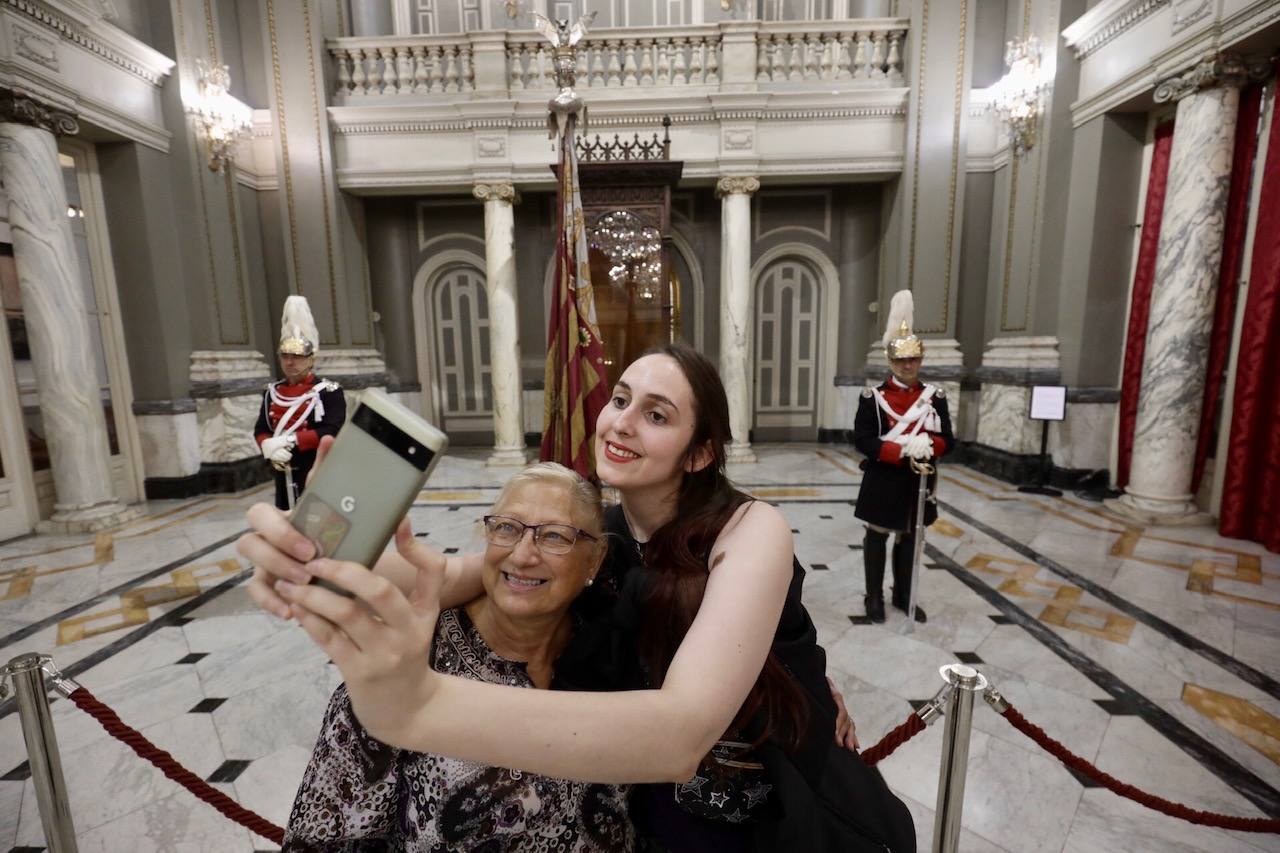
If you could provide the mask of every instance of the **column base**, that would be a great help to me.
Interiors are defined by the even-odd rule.
[[[731,443],[727,448],[726,458],[728,463],[746,463],[753,464],[758,461],[757,457],[752,449],[750,443]]]
[[[117,526],[142,516],[141,507],[129,507],[115,500],[87,506],[65,506],[55,505],[54,512],[49,519],[38,522],[35,526],[36,532],[44,534],[72,534],[94,532]]]
[[[525,448],[496,448],[486,461],[486,466],[495,468],[500,467],[523,467],[528,462]]]
[[[1191,499],[1165,499],[1141,497],[1127,492],[1119,498],[1103,500],[1103,505],[1105,509],[1127,521],[1136,521],[1145,525],[1160,526],[1201,526],[1211,524],[1213,520],[1211,516],[1198,508]]]

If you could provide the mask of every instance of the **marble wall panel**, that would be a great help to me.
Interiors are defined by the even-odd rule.
[[[207,463],[233,462],[260,454],[253,436],[253,432],[262,398],[260,393],[256,394],[197,400],[197,420],[201,461]]]
[[[983,384],[980,394],[977,430],[977,440],[980,444],[1017,454],[1035,454],[1039,452],[1041,429],[1038,422],[1030,420],[1028,416],[1031,388],[987,382]]]
[[[197,473],[201,460],[201,444],[196,411],[172,414],[137,415],[136,419],[142,450],[144,468],[147,478],[184,477]]]
[[[1072,403],[1068,402],[1065,421],[1050,426],[1049,445],[1054,464],[1062,468],[1085,469],[1109,469],[1112,441],[1118,409],[1117,403]]]

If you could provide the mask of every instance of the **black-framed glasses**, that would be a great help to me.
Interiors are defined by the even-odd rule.
[[[515,546],[523,537],[526,530],[532,530],[534,543],[543,553],[556,554],[565,554],[572,550],[578,539],[596,541],[600,538],[570,525],[555,523],[545,523],[537,525],[529,525],[517,519],[499,515],[488,515],[483,518],[487,540],[492,544],[504,547]]]

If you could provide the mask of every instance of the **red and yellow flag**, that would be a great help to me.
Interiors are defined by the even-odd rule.
[[[585,223],[579,188],[574,129],[575,117],[570,116],[559,142],[559,221],[552,309],[550,315],[544,389],[544,419],[540,460],[558,462],[587,477],[595,470],[591,442],[597,416],[608,400],[609,391],[591,284]]]

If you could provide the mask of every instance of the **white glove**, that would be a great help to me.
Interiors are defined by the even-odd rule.
[[[275,453],[281,448],[285,448],[291,451],[296,444],[296,438],[292,435],[286,436],[274,436],[264,439],[261,445],[262,456],[268,460],[272,460]]]
[[[917,433],[909,438],[903,448],[903,455],[919,460],[926,460],[933,458],[934,452],[931,438],[925,433]]]
[[[270,462],[277,467],[282,467],[290,463],[292,454],[292,449],[288,446],[280,446],[270,455]]]

